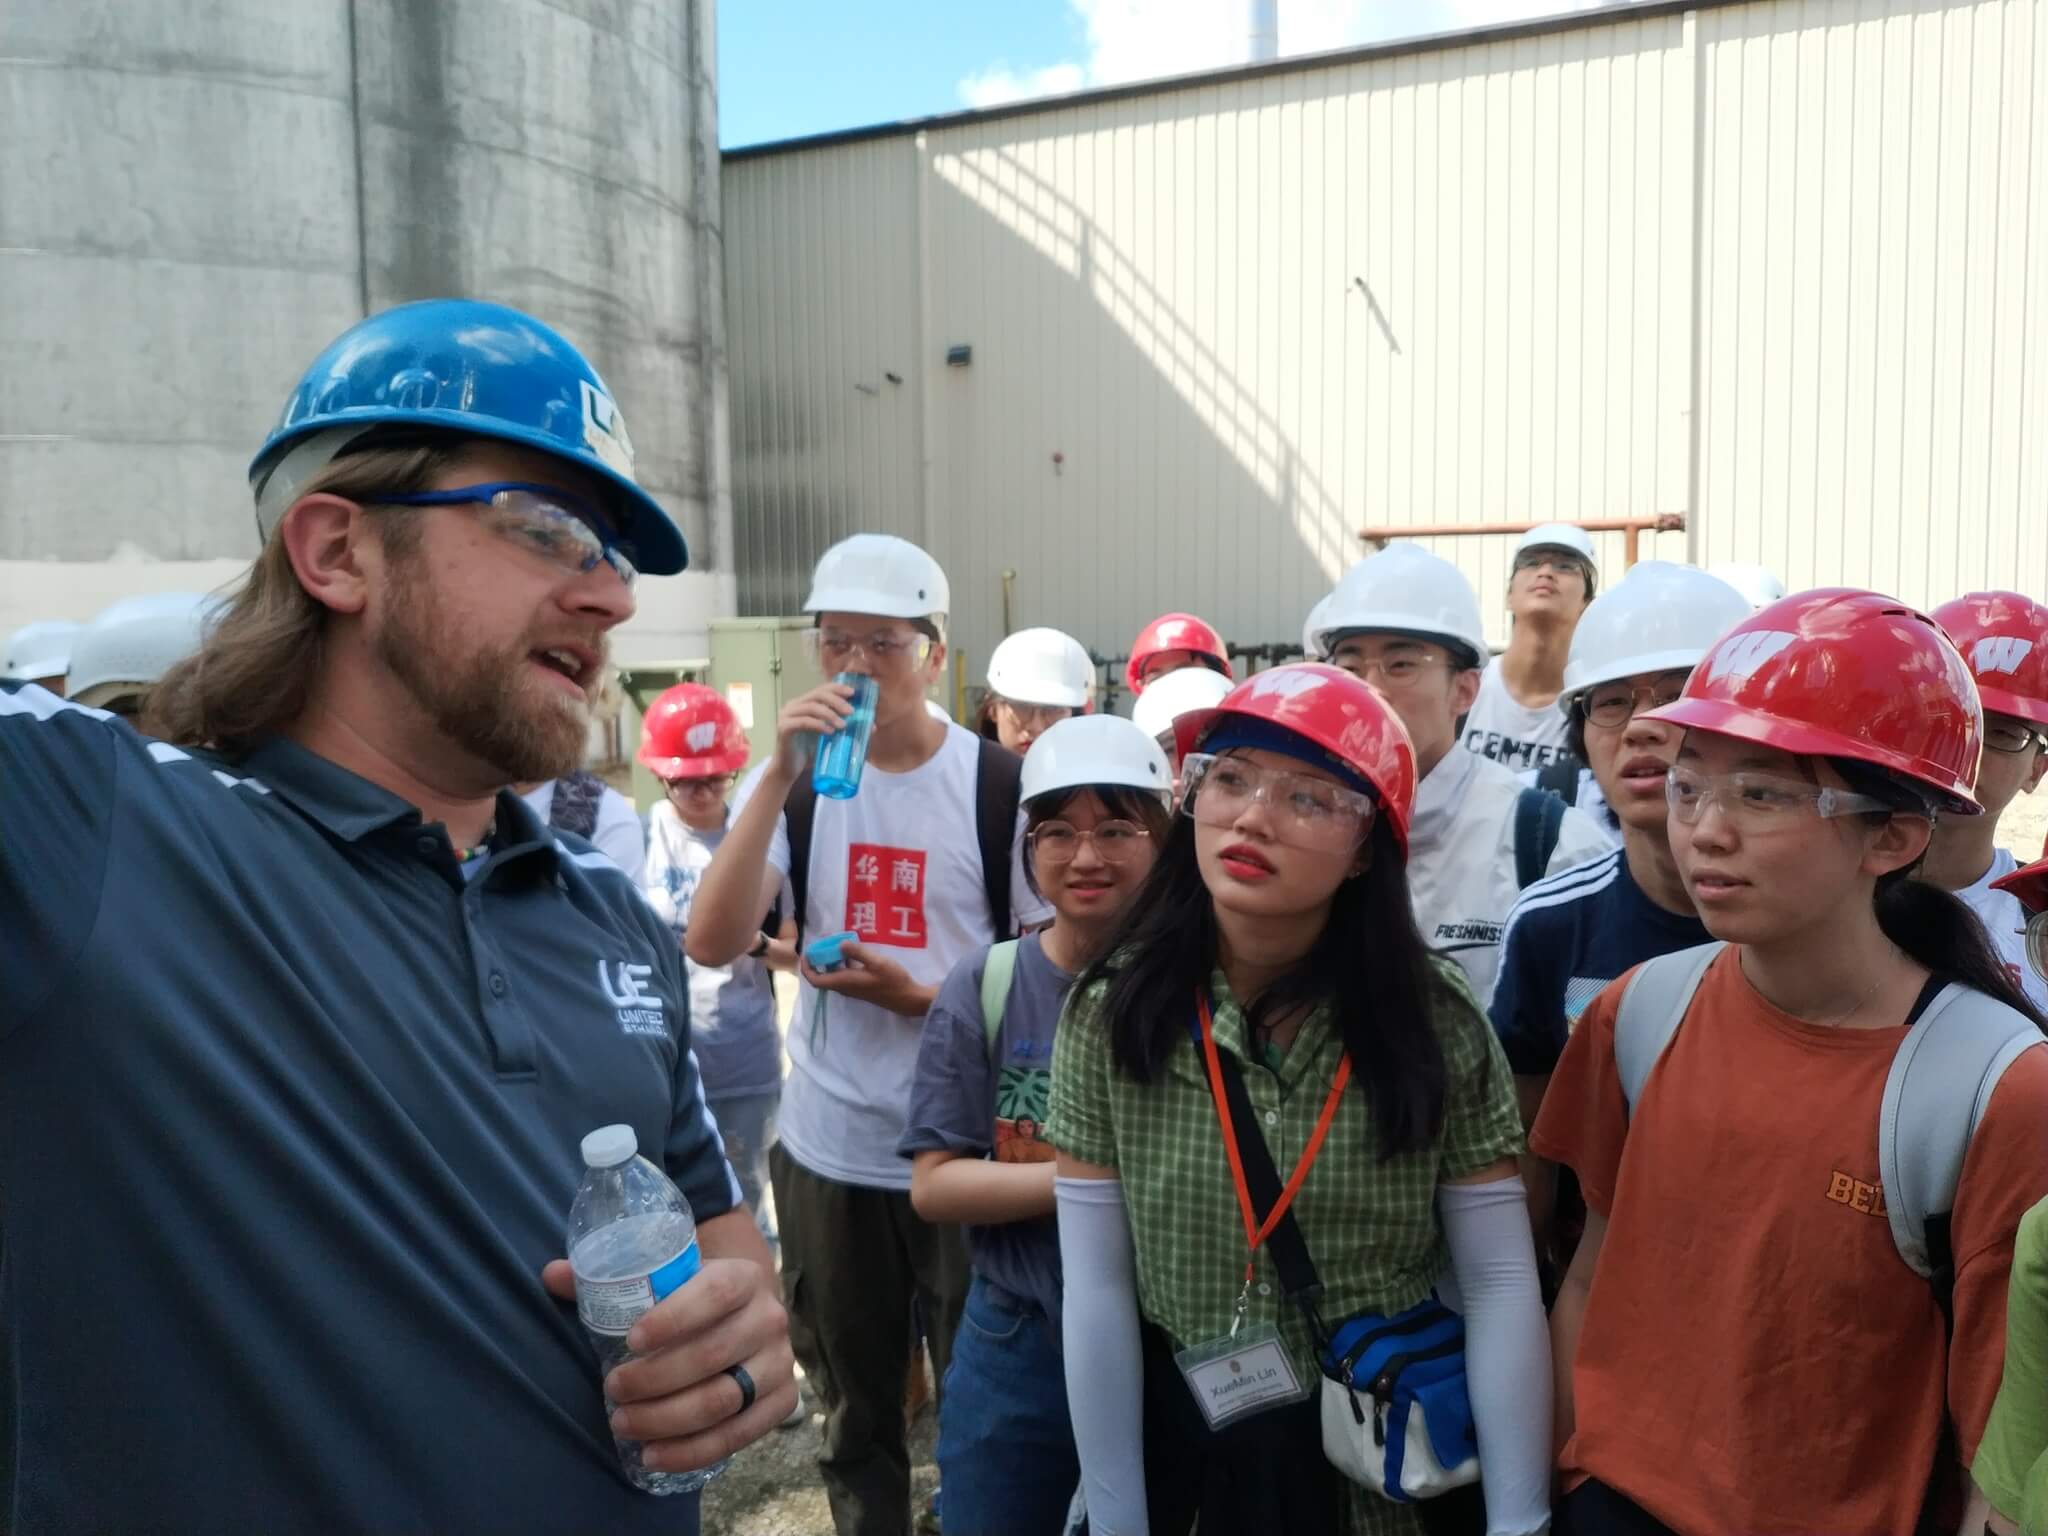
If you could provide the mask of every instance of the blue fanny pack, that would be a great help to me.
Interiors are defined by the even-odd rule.
[[[1323,1347],[1320,1363],[1325,1379],[1321,1410],[1325,1455],[1346,1475],[1398,1503],[1431,1497],[1478,1480],[1476,1435],[1467,1386],[1462,1318],[1434,1296],[1393,1316],[1363,1314],[1340,1322]]]

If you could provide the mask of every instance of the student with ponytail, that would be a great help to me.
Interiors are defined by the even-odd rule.
[[[1670,849],[1715,946],[1654,959],[1611,984],[1587,1009],[1561,1057],[1531,1140],[1536,1152],[1577,1172],[1588,1222],[1552,1317],[1564,1485],[1559,1529],[1575,1533],[1854,1531],[1879,1536],[1958,1530],[1964,1482],[2001,1377],[2007,1279],[2019,1217],[2048,1192],[2048,1060],[2041,1024],[1968,909],[1950,893],[1912,879],[1938,816],[1973,816],[1982,711],[1967,666],[1932,620],[1875,593],[1831,589],[1782,599],[1731,630],[1694,670],[1680,698],[1650,715],[1686,732],[1667,779]],[[1946,1075],[1968,1081],[1949,1125],[1918,1112]],[[1923,1176],[1942,1137],[1962,1155],[1951,1189]],[[1997,1042],[1996,1064],[1964,1060],[1984,1038]]]

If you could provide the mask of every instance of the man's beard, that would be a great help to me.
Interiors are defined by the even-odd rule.
[[[424,713],[450,741],[500,773],[509,785],[550,780],[572,773],[583,764],[592,716],[591,704],[528,679],[526,672],[534,647],[548,642],[522,640],[499,650],[464,653],[465,639],[454,626],[436,625],[425,591],[407,579],[374,643],[377,657],[404,684]],[[595,675],[603,676],[605,637],[578,635],[574,642],[601,652]]]

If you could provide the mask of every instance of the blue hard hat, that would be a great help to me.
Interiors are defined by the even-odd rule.
[[[288,451],[314,434],[351,426],[412,425],[509,442],[552,454],[610,484],[618,492],[618,505],[639,571],[671,575],[686,568],[688,556],[681,532],[662,506],[634,481],[632,448],[620,411],[590,363],[559,333],[525,313],[496,303],[462,299],[435,299],[404,304],[367,318],[343,334],[314,361],[293,391],[276,426],[249,467],[257,489]]]

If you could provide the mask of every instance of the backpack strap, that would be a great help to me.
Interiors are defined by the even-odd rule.
[[[1514,818],[1514,851],[1518,889],[1526,889],[1544,876],[1557,845],[1567,804],[1563,798],[1545,787],[1524,787],[1518,793]]]
[[[798,775],[784,802],[785,828],[790,858],[788,878],[792,893],[794,911],[792,915],[797,927],[797,944],[801,945],[807,918],[808,874],[817,802],[811,774],[807,771]]]
[[[598,821],[600,804],[606,785],[602,779],[587,770],[578,769],[556,780],[550,803],[549,825],[552,829],[566,831],[587,839],[593,836]]]
[[[1000,1033],[1017,962],[1020,940],[1003,940],[992,945],[986,954],[980,989],[980,1001],[984,1024],[985,1044],[992,1052]]]
[[[1914,1272],[1935,1283],[1945,1310],[1953,1279],[1953,1256],[1948,1251],[1947,1224],[1969,1143],[2003,1074],[2025,1050],[2047,1043],[2032,1021],[1991,997],[1953,982],[1945,986],[1912,1027],[1894,1057],[1886,1081],[1879,1123],[1879,1170],[1888,1220],[1901,1258]]]
[[[1012,915],[1012,855],[1021,791],[1022,759],[999,744],[986,738],[979,740],[975,798],[975,823],[982,864],[983,881],[993,932],[998,939],[1009,939],[1015,931]]]
[[[1707,969],[1725,946],[1718,941],[1654,957],[1639,966],[1626,984],[1617,1012],[1615,1027],[1615,1063],[1627,1106],[1632,1116],[1651,1071],[1683,1021]]]
[[[1570,756],[1565,756],[1543,766],[1536,774],[1535,787],[1549,791],[1557,796],[1568,806],[1575,805],[1578,799],[1582,767],[1580,760]]]

